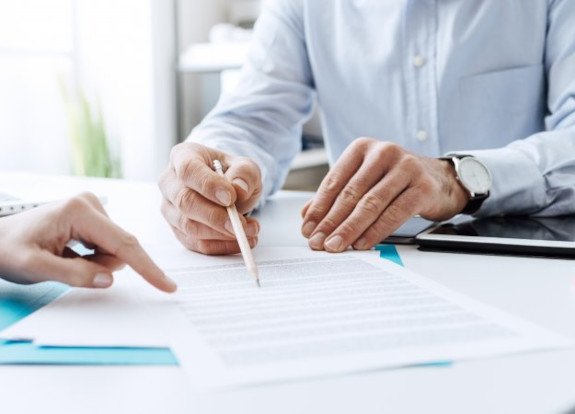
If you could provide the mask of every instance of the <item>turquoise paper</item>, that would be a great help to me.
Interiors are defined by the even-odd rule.
[[[13,364],[60,365],[165,365],[174,366],[179,364],[169,348],[142,348],[120,347],[116,348],[96,347],[48,347],[38,346],[30,342],[0,341],[0,365]],[[62,295],[69,289],[66,285],[50,282],[26,286],[14,284],[0,279],[0,331],[19,321]]]
[[[397,251],[396,247],[393,245],[381,244],[383,245],[377,245],[376,248],[380,253],[380,257],[384,259],[389,260],[401,266],[404,266],[403,262]]]

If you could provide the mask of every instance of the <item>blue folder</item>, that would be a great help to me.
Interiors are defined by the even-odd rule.
[[[179,365],[170,348],[97,347],[47,347],[24,341],[6,341],[0,340],[0,365],[13,364],[58,365]],[[0,279],[0,331],[17,322],[66,293],[69,288],[65,285],[53,282],[48,282],[35,285],[25,286],[17,285]]]

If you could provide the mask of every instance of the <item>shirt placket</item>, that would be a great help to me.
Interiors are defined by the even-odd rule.
[[[403,63],[405,79],[405,97],[408,109],[405,129],[407,134],[406,141],[410,149],[418,154],[430,156],[440,156],[438,129],[436,76],[435,71],[436,67],[437,5],[437,0],[408,0],[404,16],[404,44]]]

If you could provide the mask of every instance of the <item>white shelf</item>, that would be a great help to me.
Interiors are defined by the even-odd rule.
[[[180,55],[178,65],[178,70],[183,73],[216,73],[232,69],[240,69],[247,57],[249,42],[225,42],[223,43],[203,43],[191,45]]]
[[[317,149],[313,149],[302,151],[294,160],[291,166],[291,170],[297,170],[319,166],[328,164],[328,159],[326,151],[322,147]]]

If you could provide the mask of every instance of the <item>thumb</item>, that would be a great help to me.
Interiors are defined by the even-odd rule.
[[[50,254],[49,252],[43,251],[35,255],[28,267],[28,279],[32,282],[39,282],[51,280],[60,282],[74,287],[97,288],[109,288],[113,283],[113,277],[110,270],[103,266],[80,257],[70,258],[64,258]]]
[[[252,210],[259,199],[262,191],[261,173],[259,168],[255,162],[246,157],[237,157],[231,159],[225,174],[227,179],[231,182],[234,187],[237,196],[236,205],[240,213],[244,214]]]

